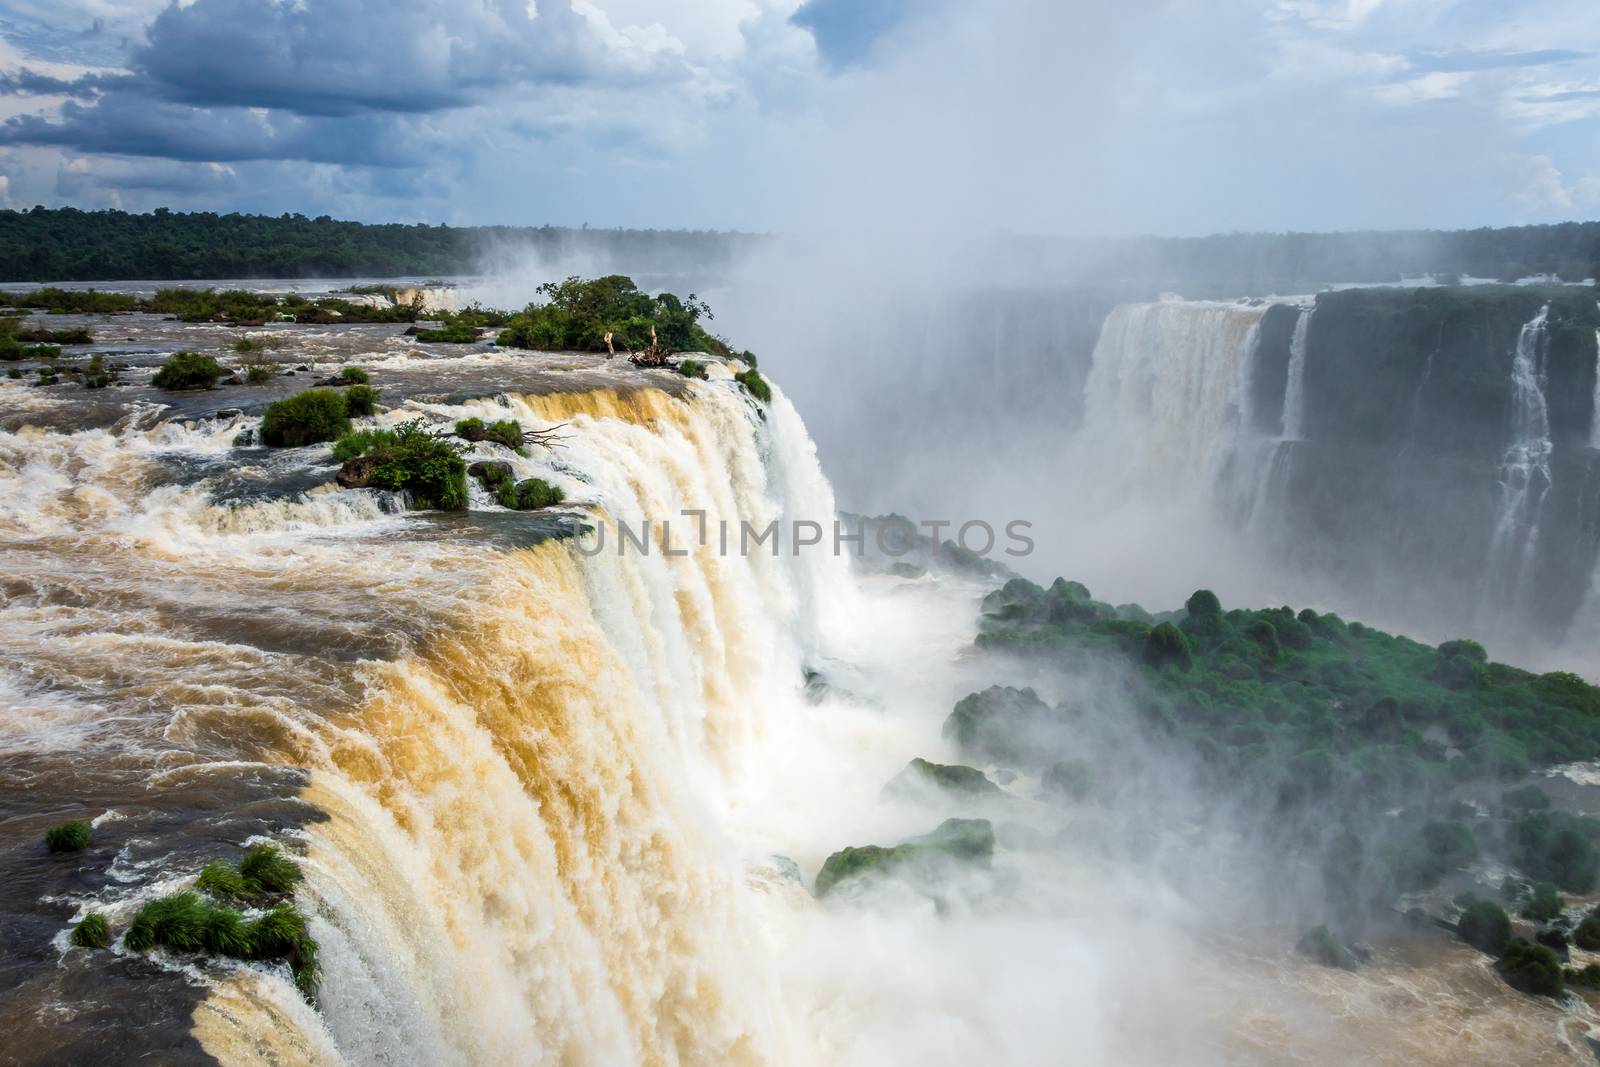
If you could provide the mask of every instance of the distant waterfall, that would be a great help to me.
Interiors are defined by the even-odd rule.
[[[1591,448],[1600,449],[1600,326],[1595,329],[1596,345],[1596,378],[1593,392],[1589,441]],[[1597,301],[1597,308],[1600,308],[1600,301]]]
[[[1486,609],[1492,610],[1497,603],[1521,598],[1531,565],[1538,552],[1540,525],[1544,502],[1551,486],[1553,444],[1544,387],[1548,303],[1519,331],[1510,378],[1511,421],[1510,436],[1499,471],[1500,497],[1490,549]]]
[[[1297,441],[1302,439],[1304,410],[1304,374],[1309,327],[1315,308],[1302,310],[1296,322],[1291,341],[1282,423],[1284,440]]]
[[[1081,461],[1092,464],[1098,488],[1118,503],[1137,497],[1210,496],[1224,483],[1233,483],[1241,465],[1241,450],[1249,443],[1249,374],[1265,306],[1166,301],[1118,306],[1108,316],[1095,350],[1086,392],[1086,414]]]

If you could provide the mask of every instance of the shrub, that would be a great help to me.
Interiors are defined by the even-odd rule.
[[[509,318],[497,338],[498,345],[549,351],[603,351],[606,347],[604,334],[611,332],[616,348],[637,350],[650,343],[653,329],[658,343],[670,351],[702,351],[726,354],[728,346],[706,333],[699,320],[712,318],[709,307],[692,294],[684,300],[668,292],[653,296],[640,290],[630,278],[619,274],[588,280],[573,277],[539,286],[538,293],[546,302],[529,305],[525,310]]]
[[[476,327],[458,323],[452,323],[437,329],[417,328],[413,335],[417,340],[423,342],[460,344],[477,342],[480,336]]]
[[[1553,885],[1547,882],[1534,883],[1531,898],[1521,910],[1522,917],[1538,922],[1548,922],[1560,916],[1564,909],[1564,901]]]
[[[1152,628],[1146,638],[1143,651],[1144,662],[1150,666],[1159,669],[1174,664],[1181,670],[1188,671],[1192,662],[1192,654],[1185,634],[1170,622],[1163,622]]]
[[[1563,993],[1564,976],[1557,958],[1548,948],[1517,938],[1509,944],[1504,954],[1495,964],[1495,968],[1506,982],[1517,990],[1531,994],[1558,997]]]
[[[457,422],[455,426],[456,435],[470,442],[476,443],[486,441],[498,443],[520,454],[525,454],[523,446],[525,441],[524,433],[519,423],[513,420],[500,420],[487,424],[480,418],[471,417]]]
[[[273,376],[273,367],[266,363],[255,363],[246,367],[246,381],[250,384],[263,384]]]
[[[213,954],[242,959],[250,958],[253,951],[252,942],[240,911],[224,908],[209,908],[202,919],[201,936],[204,949]]]
[[[1511,937],[1511,922],[1504,910],[1491,901],[1477,901],[1466,907],[1457,923],[1457,932],[1467,943],[1487,953],[1497,956],[1503,952]]]
[[[1589,951],[1600,951],[1600,919],[1593,915],[1589,915],[1584,918],[1575,929],[1572,940],[1577,947]]]
[[[69,943],[77,947],[93,949],[108,947],[110,942],[109,927],[106,917],[101,912],[90,912],[74,926],[69,936]]]
[[[676,368],[679,373],[686,377],[703,379],[707,378],[706,364],[702,361],[690,359],[684,359],[677,364]]]
[[[353,385],[365,385],[370,383],[370,375],[366,370],[358,366],[345,366],[340,370],[339,377],[343,382]]]
[[[1219,599],[1214,592],[1206,589],[1201,589],[1192,594],[1185,602],[1185,609],[1190,616],[1220,616],[1222,611]]]
[[[191,351],[179,351],[169,357],[152,378],[152,385],[165,390],[208,389],[227,372],[214,357]]]
[[[564,501],[564,492],[557,486],[552,485],[539,478],[529,478],[513,485],[508,481],[503,481],[497,494],[502,506],[521,511],[537,510],[558,505]]]
[[[770,387],[757,370],[752,369],[735,375],[735,380],[739,382],[752,397],[763,404],[770,404],[772,397]]]
[[[311,389],[272,403],[265,410],[260,430],[262,442],[270,447],[294,447],[334,440],[349,432],[350,426],[346,401],[342,393],[329,389]]]
[[[334,446],[334,458],[345,463],[340,475],[340,483],[350,487],[369,486],[408,493],[412,507],[419,509],[462,510],[467,507],[466,467],[456,444],[428,430],[420,420],[414,420],[393,429],[373,429],[344,434]]]
[[[1530,876],[1552,882],[1560,889],[1574,893],[1586,893],[1594,886],[1600,861],[1584,830],[1584,824],[1566,812],[1547,811],[1531,814],[1512,825],[1510,835],[1512,860]]]
[[[73,821],[46,829],[43,842],[51,853],[62,853],[80,850],[88,845],[91,839],[91,829],[87,822],[81,821]]]
[[[378,391],[370,386],[362,384],[348,386],[344,393],[347,414],[352,417],[365,417],[375,414]]]
[[[92,390],[106,388],[115,380],[116,372],[107,366],[101,354],[94,354],[82,371],[82,383],[86,389]]]

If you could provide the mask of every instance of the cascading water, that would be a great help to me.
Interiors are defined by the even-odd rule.
[[[1315,308],[1301,309],[1292,334],[1283,412],[1283,440],[1298,441],[1302,439],[1304,412],[1304,376],[1308,336]]]
[[[1595,329],[1596,351],[1595,383],[1592,397],[1591,418],[1589,437],[1590,448],[1600,449],[1600,326]],[[1597,310],[1600,310],[1600,302],[1597,302]]]
[[[1510,438],[1503,456],[1498,477],[1500,493],[1491,542],[1486,576],[1484,611],[1502,615],[1507,604],[1517,610],[1528,595],[1527,578],[1539,549],[1540,524],[1545,500],[1552,484],[1552,457],[1554,449],[1544,385],[1548,303],[1520,329],[1515,347],[1510,378]]]
[[[1110,503],[1139,495],[1158,499],[1177,494],[1189,499],[1226,497],[1241,466],[1241,450],[1248,446],[1249,400],[1248,379],[1265,306],[1164,301],[1115,307],[1104,324],[1086,387],[1086,420],[1080,441],[1088,447],[1084,459],[1102,476],[1094,482]]]

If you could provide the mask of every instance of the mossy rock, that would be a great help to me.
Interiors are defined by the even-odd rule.
[[[1047,769],[1041,779],[1041,787],[1046,793],[1080,802],[1088,800],[1094,792],[1095,775],[1093,768],[1086,760],[1070,759],[1057,762]]]
[[[1064,714],[1042,701],[1033,689],[992,686],[980,692],[971,694],[958,702],[943,726],[943,737],[956,745],[963,754],[996,763],[1022,766],[1037,765],[1045,760],[1063,728]]]
[[[818,873],[814,893],[821,899],[843,883],[866,877],[904,877],[916,884],[928,884],[940,867],[950,864],[987,866],[993,855],[995,837],[991,823],[984,819],[948,819],[932,832],[894,846],[860,846],[845,848],[829,856]]]
[[[1355,954],[1335,937],[1326,925],[1318,925],[1305,933],[1296,944],[1296,951],[1317,963],[1332,968],[1355,971],[1359,962]]]
[[[1004,791],[978,769],[962,765],[945,765],[933,763],[919,757],[914,759],[885,786],[885,793],[913,797],[936,791],[964,798],[1000,796]]]

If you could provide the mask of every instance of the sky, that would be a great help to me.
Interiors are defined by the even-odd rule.
[[[0,205],[240,211],[455,224],[543,224],[777,231],[853,228],[888,234],[932,229],[1094,235],[1478,226],[1600,216],[1600,20],[1593,0],[384,0],[0,0]]]

